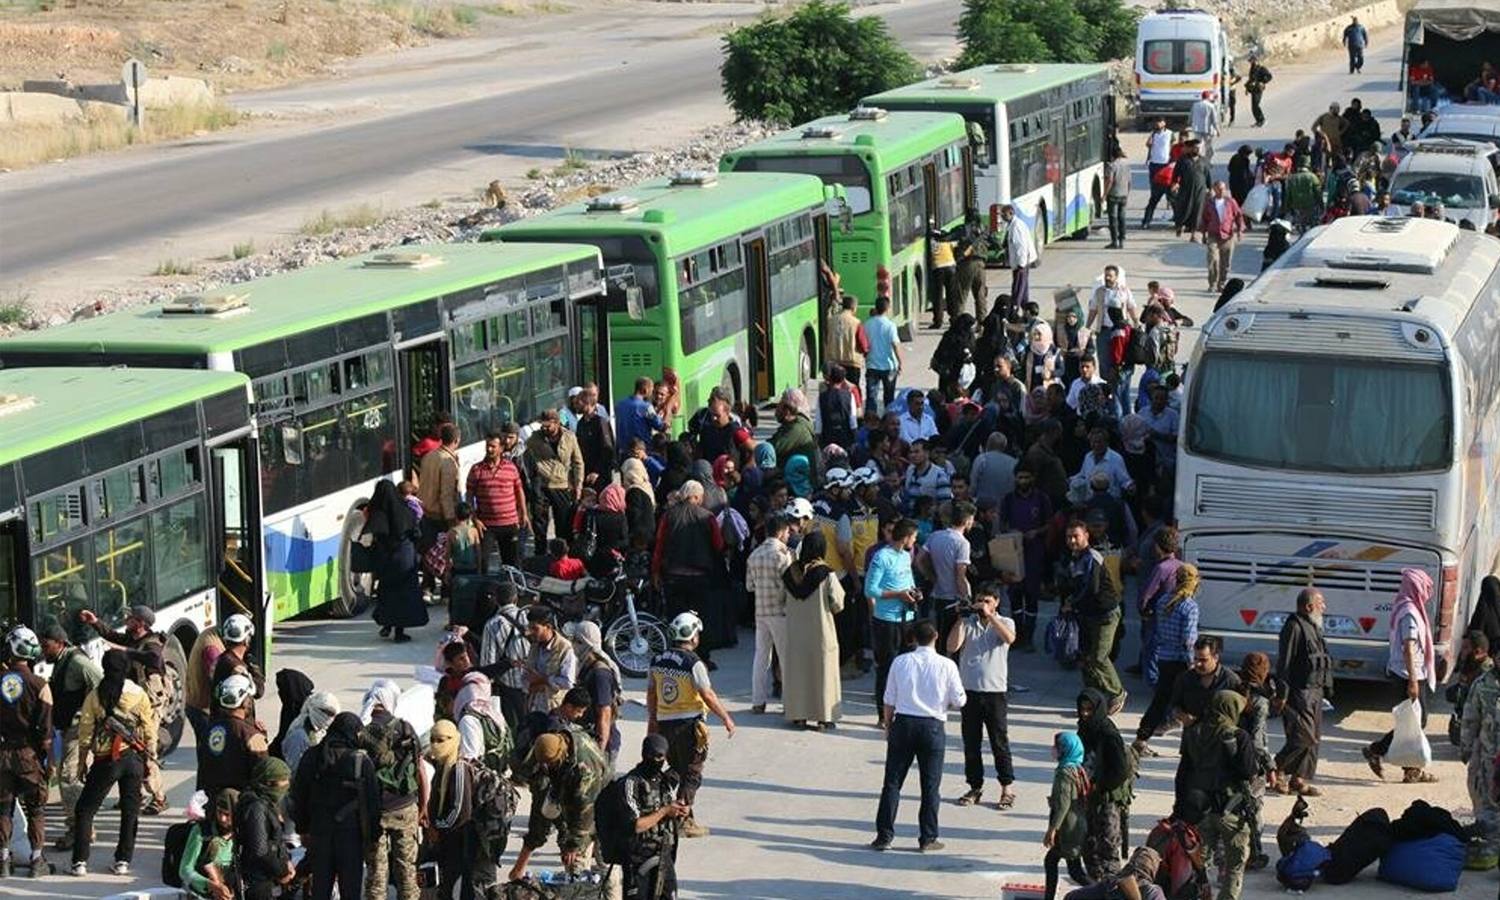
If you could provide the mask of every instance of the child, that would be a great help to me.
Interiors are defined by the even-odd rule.
[[[916,497],[913,506],[912,515],[918,526],[917,543],[919,547],[924,546],[934,529],[935,523],[936,499],[929,496]]]
[[[479,571],[478,558],[478,549],[481,539],[478,531],[473,522],[473,511],[469,504],[461,501],[455,505],[455,520],[448,531],[449,577],[455,574],[474,574]]]
[[[564,540],[554,538],[548,542],[548,552],[552,559],[548,569],[548,574],[553,577],[561,579],[574,580],[586,577],[587,572],[584,562],[578,557],[573,555],[573,551]]]
[[[424,508],[417,494],[417,486],[412,480],[403,480],[398,486],[398,491],[403,501],[416,519],[420,522],[424,515]]]

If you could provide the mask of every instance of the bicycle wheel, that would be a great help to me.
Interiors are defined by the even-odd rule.
[[[646,677],[652,657],[669,648],[666,631],[659,619],[647,613],[637,613],[634,625],[628,614],[622,614],[611,622],[604,636],[605,649],[614,660],[624,675],[635,678]]]

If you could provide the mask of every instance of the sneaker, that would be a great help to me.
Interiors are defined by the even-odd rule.
[[[130,870],[130,864],[125,861],[115,861],[111,867],[111,873],[116,876],[125,876],[129,874]]]
[[[44,856],[39,855],[32,858],[31,862],[30,873],[32,878],[38,878],[45,877],[52,874],[52,867]]]
[[[61,851],[68,851],[72,849],[74,841],[72,830],[71,828],[57,838],[53,845],[54,849]]]
[[[940,841],[935,839],[929,841],[923,842],[919,844],[919,852],[924,853],[932,853],[944,851],[945,845]]]
[[[884,851],[890,848],[894,839],[887,837],[877,837],[868,845],[870,850],[879,851]]]
[[[708,836],[711,830],[706,826],[701,824],[694,817],[688,817],[681,825],[679,830],[682,837],[687,838],[699,838]]]
[[[1111,701],[1108,713],[1112,716],[1118,714],[1120,710],[1124,708],[1128,700],[1129,695],[1127,691],[1122,691]]]
[[[70,868],[70,875],[74,877],[86,877],[88,874],[88,868],[86,862],[73,862]]]

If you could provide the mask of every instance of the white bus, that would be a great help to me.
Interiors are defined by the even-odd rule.
[[[1389,616],[1404,567],[1415,566],[1431,574],[1435,588],[1431,612],[1441,675],[1450,669],[1480,580],[1496,570],[1500,548],[1500,242],[1436,221],[1350,217],[1314,231],[1206,323],[1188,373],[1175,502],[1186,558],[1202,571],[1201,628],[1224,636],[1236,654],[1250,650],[1275,652],[1277,638],[1301,588],[1316,586],[1327,599],[1326,631],[1340,677],[1378,679],[1384,676]]]

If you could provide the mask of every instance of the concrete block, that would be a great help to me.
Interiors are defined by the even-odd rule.
[[[140,86],[141,104],[147,109],[161,109],[179,105],[208,105],[214,102],[213,89],[202,79],[173,76],[167,76],[159,78],[149,78]]]
[[[28,79],[23,81],[21,91],[29,93],[45,93],[63,96],[73,96],[74,88],[67,80],[57,79]]]
[[[4,121],[20,124],[54,124],[83,118],[83,108],[76,100],[51,94],[41,93],[10,92],[5,94],[6,101]]]
[[[122,83],[116,82],[101,84],[85,84],[76,86],[75,90],[76,94],[81,100],[124,105],[129,102],[129,89]]]

